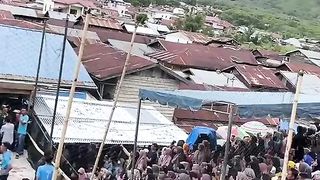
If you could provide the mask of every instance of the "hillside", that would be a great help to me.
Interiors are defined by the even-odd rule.
[[[320,39],[320,1],[316,0],[307,0],[303,1],[299,0],[199,0],[198,3],[209,4],[217,8],[223,9],[224,11],[221,15],[221,17],[232,22],[236,25],[240,25],[253,26],[257,28],[283,34],[286,37],[307,37]]]

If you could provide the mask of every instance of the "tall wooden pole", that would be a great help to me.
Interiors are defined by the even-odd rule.
[[[131,174],[131,178],[132,180],[134,176],[134,172],[136,161],[136,155],[137,149],[138,133],[139,129],[140,117],[141,107],[142,99],[139,98],[138,106],[137,111],[136,127],[135,132],[134,147],[132,160],[130,161],[132,161]]]
[[[290,119],[289,128],[287,140],[286,149],[284,157],[283,167],[282,169],[281,180],[286,180],[287,174],[287,170],[289,158],[289,155],[292,143],[293,133],[294,124],[296,116],[297,107],[299,99],[299,96],[301,88],[303,77],[303,71],[299,70],[301,71],[298,73],[297,83],[296,86],[296,90],[292,107],[291,117]]]
[[[98,151],[97,157],[95,161],[94,168],[93,166],[92,174],[94,174],[97,169],[99,161],[106,139],[110,126],[112,119],[114,113],[117,105],[121,87],[124,79],[128,64],[130,59],[136,33],[138,25],[137,26],[137,23],[135,24],[135,28],[131,39],[129,51],[127,54],[123,69],[119,82],[117,85],[115,97],[112,109],[109,116],[107,126],[106,126],[104,135]],[[93,180],[93,176],[92,175],[91,180]]]
[[[227,132],[227,139],[225,144],[225,148],[223,164],[221,174],[221,180],[225,180],[226,173],[226,169],[227,165],[228,157],[230,146],[230,141],[232,126],[233,116],[234,112],[233,108],[234,110],[234,105],[230,105],[232,104],[228,105],[229,116]]]
[[[66,114],[64,121],[63,128],[62,130],[59,144],[55,161],[55,169],[54,173],[53,180],[57,180],[59,167],[60,167],[60,162],[64,144],[65,137],[68,125],[68,123],[70,116],[72,104],[78,78],[80,70],[81,65],[81,61],[85,44],[85,40],[87,35],[88,23],[90,18],[90,14],[88,12],[86,16],[84,28],[82,34],[80,49],[79,50],[78,61],[76,65],[73,79],[72,86],[70,91],[67,109]]]

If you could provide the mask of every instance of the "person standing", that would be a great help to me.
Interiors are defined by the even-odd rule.
[[[1,152],[3,155],[3,159],[2,159],[0,175],[0,180],[7,180],[9,175],[9,173],[12,168],[12,153],[9,149],[11,145],[10,144],[9,142],[4,142],[1,147]]]
[[[45,154],[44,160],[45,158],[45,164],[38,167],[36,173],[36,180],[52,180],[53,175],[54,171],[54,167],[52,163],[53,157],[53,155],[51,154]]]
[[[23,155],[25,139],[25,137],[27,133],[27,124],[28,126],[29,116],[28,117],[27,113],[26,109],[22,108],[21,111],[21,115],[19,120],[18,133],[18,142],[17,153],[16,158],[19,158],[20,155]]]
[[[7,142],[10,143],[10,149],[13,150],[11,149],[13,144],[14,138],[14,124],[11,123],[10,119],[6,119],[6,123],[2,126],[0,132],[2,136],[2,140],[3,142]]]

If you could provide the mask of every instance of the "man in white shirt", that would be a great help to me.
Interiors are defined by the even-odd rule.
[[[6,119],[6,123],[2,126],[0,132],[2,136],[2,142],[6,142],[10,143],[11,147],[12,146],[14,139],[14,124],[11,123],[9,119]]]

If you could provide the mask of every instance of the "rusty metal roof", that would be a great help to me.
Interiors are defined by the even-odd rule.
[[[283,89],[287,89],[282,81],[276,76],[274,71],[268,68],[263,67],[259,66],[253,66],[241,64],[239,64],[234,66],[234,67],[238,72],[238,73],[246,83],[247,84],[251,87],[258,88],[268,88]]]
[[[108,42],[108,39],[113,39],[117,40],[130,42],[131,40],[132,34],[130,34],[126,32],[116,30],[108,29],[104,29],[93,27],[91,27],[88,29],[97,33],[99,37],[102,42]],[[138,35],[135,36],[135,40],[134,42],[138,43],[142,43],[146,44],[150,43],[151,39],[152,38],[148,37],[136,34]]]
[[[185,31],[180,31],[177,33],[181,33],[190,39],[192,42],[202,44],[206,44],[212,40],[212,38],[204,34],[200,33]]]
[[[10,11],[2,10],[0,10],[0,18],[3,19],[14,19],[14,17]]]
[[[110,18],[106,18],[92,17],[89,21],[89,25],[94,26],[106,28],[119,30],[123,30],[122,26],[115,20]]]
[[[311,74],[320,75],[320,67],[319,67],[315,65],[303,63],[295,63],[289,62],[291,63],[285,63],[278,67],[277,69],[284,70],[288,70],[292,72],[296,72],[296,73],[300,71],[301,70],[305,71],[306,73]]]
[[[126,57],[126,53],[122,51],[117,50],[110,46],[102,43],[98,43],[94,44],[86,45],[84,52],[83,59],[82,61],[88,72],[100,80],[103,80],[119,76],[122,72],[124,64]],[[128,67],[127,73],[131,73],[134,72],[151,67],[153,67],[157,64],[153,62],[140,57],[135,56],[131,56]]]
[[[79,4],[87,8],[97,8],[97,7],[94,3],[93,1],[87,0],[54,0],[55,3],[65,4],[68,5]]]
[[[229,122],[228,121],[228,114],[226,114],[215,112],[206,111],[202,110],[198,111],[192,111],[179,109],[175,109],[174,114],[174,118],[176,118],[175,124],[182,128],[188,132],[192,129],[192,126],[205,126],[215,128],[215,129],[220,126],[224,125]],[[253,120],[261,122],[266,125],[269,126],[277,126],[279,123],[279,118],[272,118],[246,119],[236,116],[233,122],[240,125]]]
[[[3,19],[0,18],[0,24],[16,27],[18,27],[28,29],[41,30],[43,29],[42,25],[35,23],[27,21],[15,19],[11,19],[7,18]]]
[[[117,10],[115,9],[114,9],[107,7],[103,7],[105,8],[101,9],[101,13],[102,12],[106,15],[104,16],[110,17],[114,17],[115,18],[119,17],[119,14]]]
[[[151,53],[146,55],[157,60],[163,62],[174,65],[197,68],[201,69],[214,70],[220,70],[231,66],[236,63],[243,63],[256,65],[257,63],[255,58],[249,50],[237,49],[228,48],[222,47],[213,47],[194,44],[184,44],[176,43],[165,41],[159,41],[162,46],[166,51],[162,51]]]

